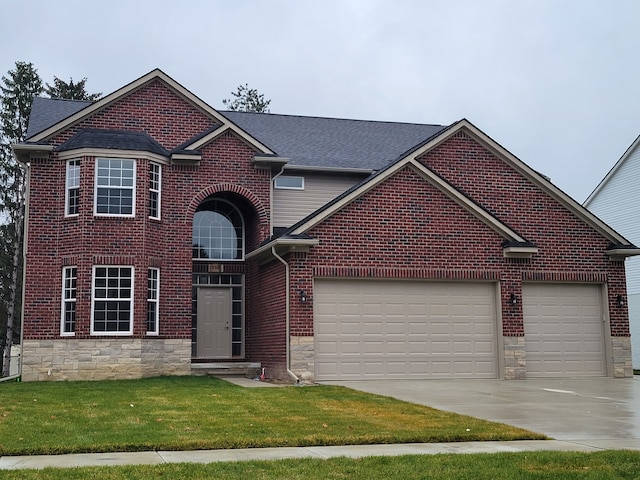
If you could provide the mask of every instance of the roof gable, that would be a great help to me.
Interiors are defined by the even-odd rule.
[[[67,109],[70,114],[29,137],[29,142],[35,143],[44,141],[49,138],[72,126],[77,124],[111,105],[120,99],[155,81],[161,82],[204,114],[212,119],[213,123],[221,124],[225,130],[230,130],[260,152],[270,154],[275,153],[259,141],[251,136],[174,80],[159,69],[154,70],[108,95],[75,111],[71,108]],[[50,114],[39,116],[36,112],[36,125],[32,130],[42,127],[46,119],[51,119],[56,115]],[[42,123],[38,124],[42,119]]]
[[[419,162],[418,158],[458,133],[463,131],[490,151],[553,198],[567,209],[610,241],[613,247],[632,246],[630,242],[549,181],[548,179],[532,169],[485,134],[467,120],[463,119],[442,130],[409,151],[402,157],[382,170],[366,179],[329,203],[291,227],[284,235],[298,235],[304,233],[330,216],[405,166],[411,166],[427,180],[502,235],[505,239],[505,246],[531,245],[530,242],[483,208],[457,190],[454,186],[450,184]]]

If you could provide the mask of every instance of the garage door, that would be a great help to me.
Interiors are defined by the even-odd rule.
[[[600,285],[550,284],[525,284],[523,288],[523,307],[527,377],[563,377],[586,376],[605,376],[606,372],[603,314]]]
[[[317,279],[314,286],[316,380],[458,378],[497,378],[497,350],[495,286],[489,283],[437,283],[406,281],[382,281]]]

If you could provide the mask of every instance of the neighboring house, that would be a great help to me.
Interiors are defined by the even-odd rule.
[[[97,379],[189,374],[206,369],[261,365],[269,378],[306,381],[344,379],[521,378],[592,376],[632,377],[623,259],[640,250],[468,121],[438,126],[217,111],[157,69],[93,103],[35,99],[26,142],[13,146],[18,158],[29,166],[22,375],[24,380]]]
[[[597,215],[618,231],[623,233],[631,242],[640,242],[640,137],[638,137],[586,200],[583,205]],[[640,369],[640,257],[629,258],[626,264],[626,283],[634,369]]]

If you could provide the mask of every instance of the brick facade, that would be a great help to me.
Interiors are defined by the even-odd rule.
[[[304,233],[320,242],[310,250],[283,254],[289,269],[289,310],[286,303],[287,268],[275,258],[235,262],[192,262],[192,219],[199,205],[211,198],[226,199],[241,211],[245,224],[245,254],[253,251],[270,237],[272,169],[253,165],[256,150],[229,129],[202,147],[199,164],[184,164],[162,160],[162,197],[160,221],[147,217],[149,163],[158,159],[144,152],[127,153],[136,163],[136,215],[132,218],[101,217],[93,215],[95,156],[85,149],[78,157],[54,151],[46,158],[31,158],[24,319],[24,380],[106,379],[190,373],[190,362],[216,360],[191,357],[194,326],[194,273],[242,276],[244,354],[230,360],[260,362],[269,377],[289,380],[288,367],[303,381],[314,380],[314,278],[370,278],[477,281],[494,282],[500,293],[501,378],[515,379],[527,378],[522,303],[510,303],[512,293],[522,299],[523,282],[588,283],[603,285],[607,291],[610,363],[613,376],[631,376],[627,310],[616,305],[616,296],[626,296],[624,262],[612,262],[605,253],[610,241],[523,173],[519,172],[479,141],[461,131],[416,159],[476,204],[539,248],[531,258],[504,258],[501,234],[422,176],[412,165],[401,169]],[[145,132],[168,151],[215,127],[220,121],[158,79],[127,93],[85,119],[47,139],[57,147],[84,128],[96,128]],[[91,335],[92,282],[93,268],[104,264],[134,267],[133,335]],[[76,326],[74,335],[61,336],[62,269],[66,266],[77,266]],[[151,336],[146,333],[147,270],[151,267],[160,268],[160,334]],[[79,215],[64,216],[66,159],[80,159]],[[287,312],[291,333],[287,340]],[[299,301],[303,291],[308,301]]]

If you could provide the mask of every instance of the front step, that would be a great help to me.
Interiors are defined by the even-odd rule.
[[[191,375],[198,376],[236,376],[240,375],[249,378],[254,378],[259,376],[261,372],[261,363],[257,362],[226,362],[212,363],[191,363]]]

